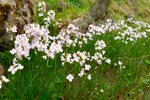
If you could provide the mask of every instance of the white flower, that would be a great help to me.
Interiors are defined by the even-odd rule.
[[[74,61],[79,62],[80,57],[76,57],[75,56]]]
[[[64,62],[62,62],[62,66],[64,66]]]
[[[14,26],[11,28],[12,32],[17,32],[17,28],[18,27]]]
[[[122,62],[120,61],[117,63],[120,65],[122,65]]]
[[[131,38],[128,38],[131,40],[129,41],[133,41],[135,39]]]
[[[42,5],[42,3],[40,1],[38,5],[40,8]]]
[[[89,80],[91,80],[91,74],[89,74],[88,77]]]
[[[100,92],[104,92],[103,88],[102,90],[101,88]]]
[[[81,77],[84,75],[84,72],[82,71],[77,75]]]
[[[99,64],[102,64],[102,61],[101,60],[97,60],[98,65]]]
[[[10,66],[9,70],[8,68],[8,72],[11,72],[11,74],[15,74],[15,72],[20,68],[16,69],[18,68],[15,66],[19,65],[17,64],[13,66]],[[16,67],[16,68],[15,69],[15,67]]]
[[[125,66],[120,66],[120,69],[123,69],[121,68],[125,69]]]
[[[69,79],[69,83],[70,81],[71,83],[74,78],[72,74],[69,74],[66,78],[68,81]]]
[[[91,66],[86,64],[85,65],[85,70],[90,70]]]
[[[129,44],[127,43],[129,42],[125,41],[126,44]]]
[[[122,67],[125,68],[125,66]]]
[[[79,41],[79,44],[82,45],[82,41]]]
[[[39,13],[39,16],[44,16],[43,13]]]
[[[114,63],[114,66],[117,66],[117,63]]]
[[[109,64],[111,63],[111,60],[110,59],[106,59],[108,60],[104,60]]]
[[[113,40],[121,39],[121,37],[117,36],[113,38],[115,39]]]
[[[106,51],[102,50],[102,54],[104,55]]]
[[[18,66],[18,69],[23,69],[24,67],[24,65],[23,67],[20,63]]]
[[[46,61],[47,57],[46,56],[42,56],[42,59],[43,57]]]
[[[79,74],[77,75],[81,77],[84,75],[84,67]]]
[[[9,82],[9,78],[8,80],[5,76],[2,76],[2,81],[3,79],[6,83]]]
[[[8,72],[11,72],[14,68],[14,66],[10,66],[10,69],[9,67]]]
[[[11,55],[12,54],[15,54],[16,53],[16,49],[14,49],[10,50]]]
[[[28,60],[32,59],[30,58],[32,57],[27,57]]]

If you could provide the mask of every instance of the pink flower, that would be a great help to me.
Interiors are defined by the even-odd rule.
[[[88,77],[89,80],[91,80],[91,74],[89,74]]]
[[[6,83],[9,82],[9,78],[8,80],[5,76],[2,76],[2,81],[3,79]]]
[[[71,83],[74,78],[72,74],[69,74],[66,78],[68,81],[69,79],[69,83],[70,81]]]
[[[91,66],[86,64],[85,65],[85,70],[90,70]]]

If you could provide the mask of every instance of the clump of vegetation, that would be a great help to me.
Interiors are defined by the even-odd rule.
[[[7,79],[5,76],[0,82],[1,90],[0,98],[5,99],[40,99],[45,100],[54,99],[74,99],[72,100],[81,99],[98,99],[102,100],[121,99],[148,99],[149,89],[150,84],[149,80],[150,76],[149,72],[150,56],[150,47],[148,46],[150,43],[150,25],[146,23],[129,19],[127,21],[121,20],[117,22],[112,24],[111,20],[107,20],[106,24],[98,26],[90,25],[86,34],[80,33],[77,27],[70,23],[66,29],[61,29],[58,34],[56,31],[57,27],[61,27],[61,19],[60,22],[55,20],[55,12],[52,10],[46,12],[46,4],[43,2],[39,2],[38,7],[38,19],[37,17],[39,23],[35,23],[24,26],[25,34],[17,35],[14,44],[14,48],[7,52],[1,55],[2,60],[4,67],[8,69],[6,72]],[[9,31],[16,32],[16,27],[12,28],[8,28]],[[6,56],[5,54],[10,55]],[[4,82],[8,82],[7,84]]]

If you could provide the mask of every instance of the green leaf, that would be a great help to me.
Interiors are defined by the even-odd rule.
[[[145,60],[146,65],[147,64],[150,64],[150,61],[149,60]]]
[[[49,68],[53,67],[51,65],[47,65],[48,69]]]
[[[148,85],[149,80],[147,79],[143,79],[141,76],[141,80],[144,81],[142,82]]]

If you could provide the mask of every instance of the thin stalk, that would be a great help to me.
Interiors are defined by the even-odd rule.
[[[55,54],[55,73],[57,70],[57,65],[56,67],[57,61],[56,52]]]

